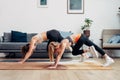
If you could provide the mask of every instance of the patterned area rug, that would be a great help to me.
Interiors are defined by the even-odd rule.
[[[9,61],[5,61],[5,59],[3,62],[3,60],[1,61],[0,62],[0,70],[52,70],[47,67],[51,66],[53,63],[54,62],[45,61],[41,61],[41,63],[38,59],[38,61],[33,60],[35,61],[28,61],[23,64],[16,63],[18,62],[15,60],[10,61],[9,59]],[[72,70],[76,69],[87,70],[110,70],[113,68],[109,66],[110,67],[102,67],[102,64],[101,63],[94,60],[90,60],[82,62],[80,62],[75,60],[72,60],[68,61],[61,61],[56,69],[53,70]]]

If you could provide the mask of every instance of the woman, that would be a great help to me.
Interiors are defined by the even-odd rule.
[[[96,50],[104,57],[106,61],[103,65],[104,66],[108,66],[113,63],[114,63],[114,60],[107,55],[104,51],[91,41],[85,36],[83,34],[79,34],[75,35],[74,34],[70,36],[65,39],[62,40],[60,44],[59,45],[58,43],[59,47],[55,48],[55,50],[58,54],[56,59],[54,65],[53,65],[49,68],[56,68],[58,63],[60,60],[63,54],[66,47],[68,47],[68,45],[71,46],[71,44],[73,49],[72,53],[73,55],[77,55],[81,54],[81,55],[87,51],[85,50],[80,50],[80,49],[83,45],[84,44],[88,46],[91,46],[89,47],[93,50],[94,54],[96,54],[97,57],[97,54],[95,50]]]
[[[30,42],[31,43],[29,43],[22,47],[22,53],[24,54],[24,58],[20,61],[18,62],[20,63],[24,63],[33,53],[34,49],[35,49],[37,44],[40,43],[42,43],[44,41],[49,40],[48,45],[51,41],[60,42],[61,42],[63,38],[60,33],[59,31],[55,30],[51,30],[49,31],[43,32],[36,35],[32,37],[32,38]]]

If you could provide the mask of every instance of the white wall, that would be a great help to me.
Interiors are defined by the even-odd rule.
[[[48,8],[38,8],[37,5],[37,0],[0,0],[0,34],[1,36],[3,32],[5,32],[13,30],[17,30],[25,32],[40,32],[45,31],[51,29],[57,29],[67,31],[71,31],[75,33],[77,33],[81,32],[80,27],[82,25],[85,18],[89,18],[93,20],[94,21],[91,28],[91,38],[95,40],[93,41],[100,46],[100,42],[101,34],[102,30],[106,28],[115,28],[120,29],[120,15],[117,15],[118,7],[120,7],[120,0],[85,0],[84,5],[84,14],[67,14],[67,0],[47,0],[49,1],[49,5]]]

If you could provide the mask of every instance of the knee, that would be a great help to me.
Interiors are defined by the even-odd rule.
[[[72,55],[79,55],[76,53],[78,52],[73,50],[72,53]]]

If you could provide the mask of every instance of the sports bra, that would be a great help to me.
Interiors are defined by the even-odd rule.
[[[74,41],[77,42],[78,42],[78,41],[81,36],[81,34],[77,34]]]
[[[73,38],[69,36],[65,38],[68,39],[70,43],[71,41],[72,44],[77,43],[81,36],[81,34],[78,34],[73,37],[75,38]]]

